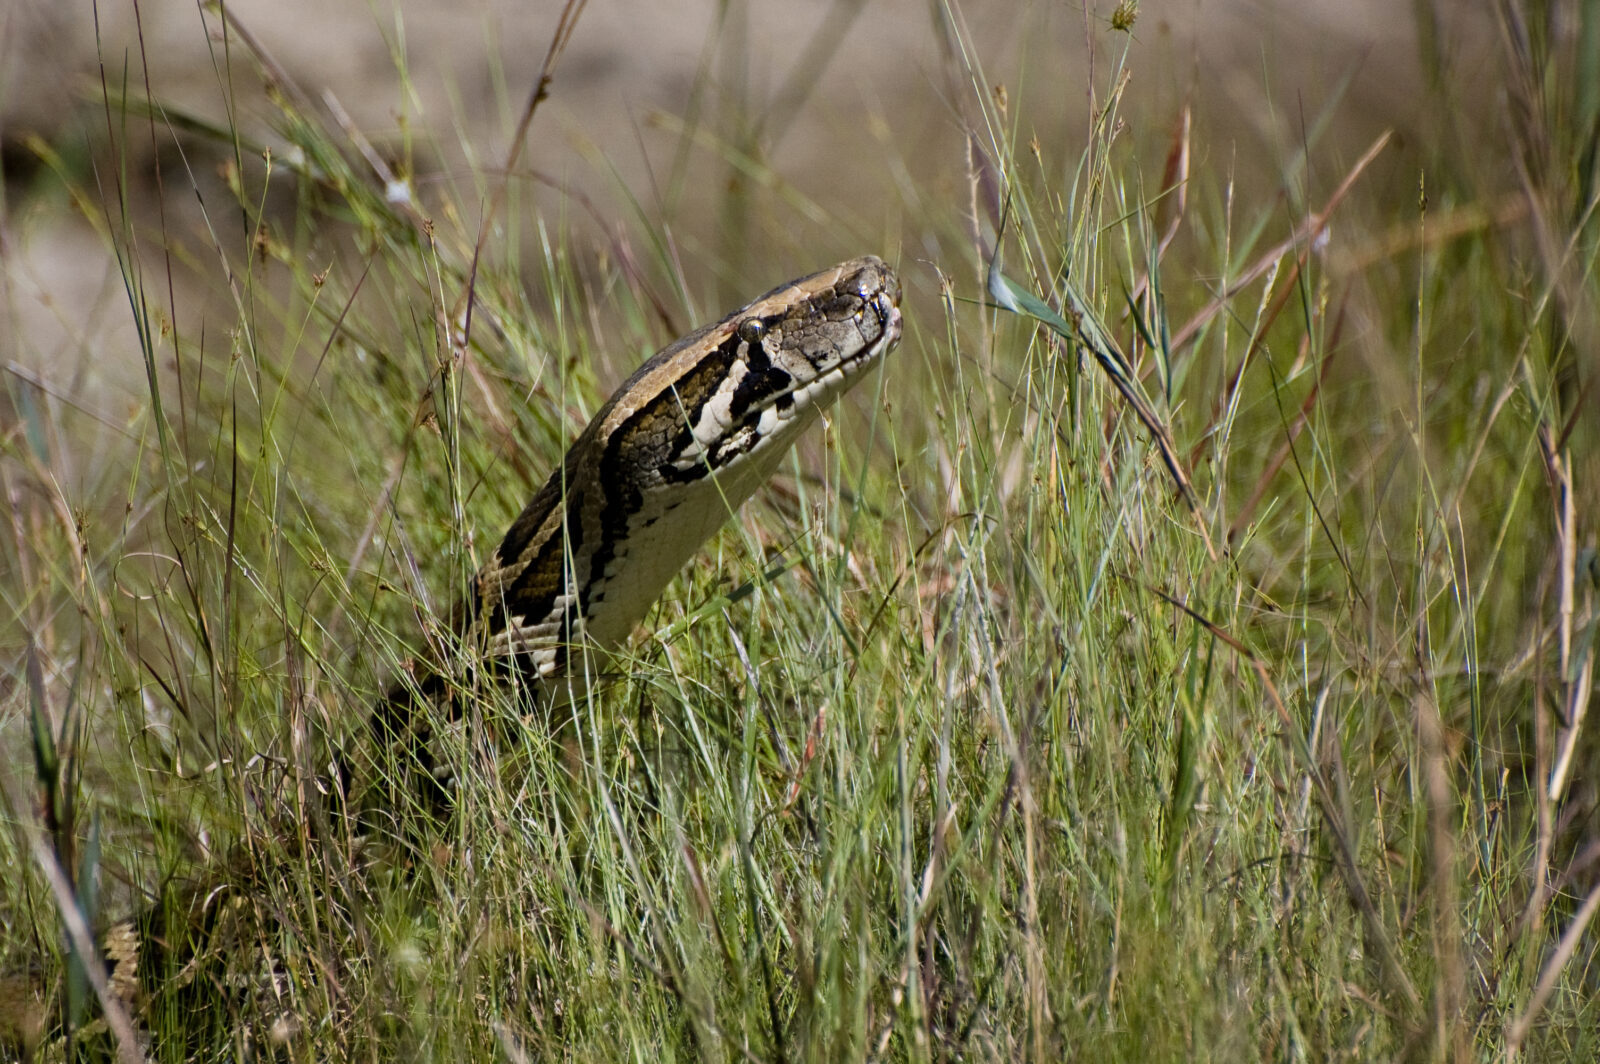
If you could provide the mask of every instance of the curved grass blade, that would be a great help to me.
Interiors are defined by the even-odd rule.
[[[1173,480],[1185,502],[1197,518],[1203,517],[1198,496],[1180,461],[1170,432],[1145,397],[1131,366],[1088,304],[1066,278],[1060,283],[1065,313],[1058,313],[1040,298],[1007,277],[997,253],[990,263],[988,274],[988,292],[998,305],[1014,313],[1032,318],[1070,344],[1089,353],[1097,362],[1152,437]],[[1211,558],[1217,558],[1203,521],[1197,523]]]

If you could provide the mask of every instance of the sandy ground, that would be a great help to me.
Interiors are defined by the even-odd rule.
[[[758,0],[736,5],[719,25],[717,2],[593,0],[585,11],[534,127],[522,165],[586,194],[601,216],[626,217],[622,188],[670,217],[685,245],[722,251],[745,240],[775,241],[798,273],[840,249],[915,256],[918,235],[898,229],[905,193],[964,201],[963,93],[926,0]],[[0,143],[6,178],[0,209],[0,368],[92,403],[137,403],[143,371],[116,261],[96,222],[40,177],[37,137],[70,160],[88,154],[107,181],[106,115],[98,100],[101,82],[151,94],[184,113],[223,123],[233,84],[237,125],[272,144],[274,137],[237,40],[222,34],[220,17],[187,0],[6,0],[0,7]],[[1193,101],[1201,165],[1244,171],[1270,187],[1306,127],[1340,93],[1335,127],[1351,158],[1385,127],[1402,133],[1378,179],[1414,188],[1416,163],[1405,159],[1405,136],[1428,97],[1412,5],[1373,0],[1329,3],[1237,0],[1146,1],[1135,25],[1127,115],[1159,140],[1185,101]],[[227,7],[313,102],[348,113],[350,123],[389,158],[410,158],[419,190],[505,159],[513,123],[546,51],[561,4],[504,0],[234,0]],[[1091,105],[1084,85],[1104,84],[1121,37],[1105,29],[1112,7],[1012,0],[965,0],[954,13],[976,45],[988,85],[1003,84],[1042,138],[1083,138]],[[696,106],[705,129],[727,137],[760,124],[752,142],[790,189],[853,232],[829,232],[825,223],[746,233],[721,201],[715,166],[693,162],[683,198],[668,205],[659,198]],[[149,234],[161,225],[199,227],[193,184],[214,188],[217,159],[151,150],[148,134],[129,138],[130,210]],[[1454,12],[1433,49],[1447,69],[1483,64],[1493,37],[1482,17]],[[903,248],[853,246],[897,232]],[[564,197],[547,191],[541,205],[559,212]]]

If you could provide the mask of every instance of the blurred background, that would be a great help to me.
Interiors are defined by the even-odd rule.
[[[871,250],[894,258],[937,259],[937,240],[910,221],[928,212],[969,212],[970,90],[950,53],[958,29],[976,45],[976,64],[1028,125],[1012,132],[1069,158],[1085,140],[1122,42],[1105,33],[1117,5],[981,0],[946,6],[921,0],[815,0],[741,3],[592,1],[585,8],[515,168],[514,194],[534,197],[548,215],[616,242],[641,215],[668,225],[685,250],[688,277],[717,262],[720,303],[778,279],[737,277],[750,245],[797,274],[835,257]],[[65,393],[140,401],[144,366],[99,204],[72,200],[64,184],[125,190],[125,210],[147,229],[198,234],[227,221],[228,138],[210,135],[232,122],[261,146],[282,148],[270,115],[234,109],[264,106],[238,38],[214,9],[173,1],[10,0],[0,12],[0,328],[6,365]],[[1176,0],[1138,4],[1126,64],[1132,75],[1121,107],[1153,188],[1186,107],[1192,115],[1193,166],[1256,200],[1288,185],[1284,222],[1328,194],[1350,162],[1386,129],[1397,134],[1359,189],[1380,205],[1412,202],[1428,155],[1452,144],[1488,157],[1481,175],[1513,185],[1495,21],[1486,5]],[[226,9],[301,93],[367,141],[374,156],[410,183],[425,215],[440,184],[503,168],[517,120],[535,82],[562,7],[558,2],[245,0]],[[218,291],[214,258],[163,265],[183,331],[196,326]],[[161,101],[176,137],[109,127],[101,91]],[[1312,137],[1319,147],[1303,174],[1286,171]]]

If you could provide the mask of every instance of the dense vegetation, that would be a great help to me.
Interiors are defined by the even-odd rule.
[[[42,966],[60,1012],[98,1015],[61,913],[74,905],[98,925],[141,911],[153,979],[137,1023],[156,1059],[938,1059],[1594,1059],[1600,1052],[1593,913],[1600,900],[1592,684],[1596,622],[1597,187],[1600,11],[1592,4],[1502,5],[1507,153],[1480,152],[1439,84],[1437,134],[1403,196],[1369,174],[1392,143],[1338,144],[1313,121],[1274,179],[1239,183],[1196,144],[1188,112],[1129,116],[1122,62],[1097,71],[1097,120],[1087,142],[1041,142],[1023,94],[971,90],[958,104],[971,139],[941,188],[905,189],[891,228],[840,218],[810,257],[683,248],[669,222],[641,208],[604,235],[542,210],[493,167],[418,188],[295,86],[267,76],[248,103],[273,109],[269,130],[178,121],[114,78],[104,85],[105,160],[142,138],[221,151],[230,203],[204,202],[204,229],[139,209],[116,167],[88,172],[42,143],[34,196],[86,213],[117,253],[149,383],[145,404],[108,415],[8,375],[3,396],[6,816],[0,914],[7,968]],[[615,381],[648,352],[718,312],[712,280],[744,299],[785,278],[866,251],[897,261],[907,286],[907,338],[669,591],[610,678],[573,706],[529,714],[510,690],[480,690],[454,757],[467,786],[446,825],[397,807],[409,844],[373,843],[329,806],[335,752],[364,744],[363,717],[388,675],[444,636],[451,598]],[[810,211],[755,154],[689,127],[684,150],[718,152],[751,233]],[[200,318],[169,295],[174,270],[210,277],[219,300]],[[951,27],[954,83],[989,84]],[[1120,55],[1132,8],[1095,30]],[[243,73],[272,65],[236,40],[227,60]]]

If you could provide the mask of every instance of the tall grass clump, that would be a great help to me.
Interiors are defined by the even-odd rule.
[[[227,76],[220,126],[174,111],[108,58],[92,176],[40,143],[43,171],[115,255],[148,389],[116,413],[9,375],[0,469],[10,513],[3,545],[7,833],[0,832],[6,1044],[57,1053],[63,1022],[86,1052],[164,1059],[1579,1059],[1595,1057],[1596,745],[1591,720],[1596,588],[1594,178],[1600,96],[1593,4],[1499,8],[1508,171],[1486,163],[1440,82],[1435,140],[1338,142],[1315,120],[1271,180],[1236,186],[1207,163],[1205,99],[1151,118],[1127,96],[1136,5],[1098,26],[1092,126],[1082,142],[1035,135],[1061,67],[1034,62],[1030,85],[996,89],[954,8],[938,20],[961,145],[924,190],[901,185],[882,225],[803,199],[762,159],[760,122],[685,118],[682,150],[724,173],[727,244],[691,241],[620,188],[614,225],[590,195],[534,196],[522,159],[418,181],[441,150],[419,128],[376,148],[335,106],[300,89],[241,27],[211,14]],[[869,250],[897,261],[907,287],[906,339],[671,588],[629,648],[571,704],[530,706],[512,686],[474,688],[439,746],[460,779],[457,806],[440,822],[396,790],[377,836],[344,810],[345,790],[405,773],[364,729],[377,693],[413,659],[450,662],[455,595],[612,386],[648,353],[717,313],[713,283],[748,297],[785,278]],[[151,211],[129,162],[149,152],[185,207]],[[121,966],[105,929],[133,913],[142,959]],[[742,232],[814,232],[801,262]],[[560,86],[560,35],[526,111]]]

